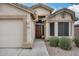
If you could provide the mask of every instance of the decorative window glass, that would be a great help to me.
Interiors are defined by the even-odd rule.
[[[43,20],[45,17],[46,16],[38,16],[38,20]]]

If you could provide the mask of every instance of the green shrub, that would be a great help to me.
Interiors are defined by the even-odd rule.
[[[69,38],[63,37],[59,39],[59,47],[65,50],[71,50],[72,46],[72,40]]]
[[[79,47],[79,37],[75,37],[74,41],[77,47]]]
[[[50,46],[57,47],[58,46],[59,38],[55,37],[51,37],[50,39],[49,37]]]

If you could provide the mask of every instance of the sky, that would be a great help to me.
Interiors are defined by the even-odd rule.
[[[61,9],[62,8],[66,8],[70,6],[72,6],[72,4],[68,3],[43,3],[46,5],[57,10]],[[31,7],[31,6],[36,4],[32,3],[26,3],[23,5],[25,5],[29,7]]]

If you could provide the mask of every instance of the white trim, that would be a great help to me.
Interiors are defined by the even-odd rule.
[[[69,22],[69,36],[72,36],[71,30],[72,26],[71,28],[71,22]]]
[[[74,37],[74,24],[72,22],[72,37]]]
[[[54,36],[58,36],[58,22],[54,22]]]

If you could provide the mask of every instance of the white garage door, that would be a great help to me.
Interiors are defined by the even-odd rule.
[[[11,20],[0,20],[0,47],[21,47],[22,46],[23,36],[23,24],[22,20],[15,20],[11,19],[13,20],[9,19]]]

